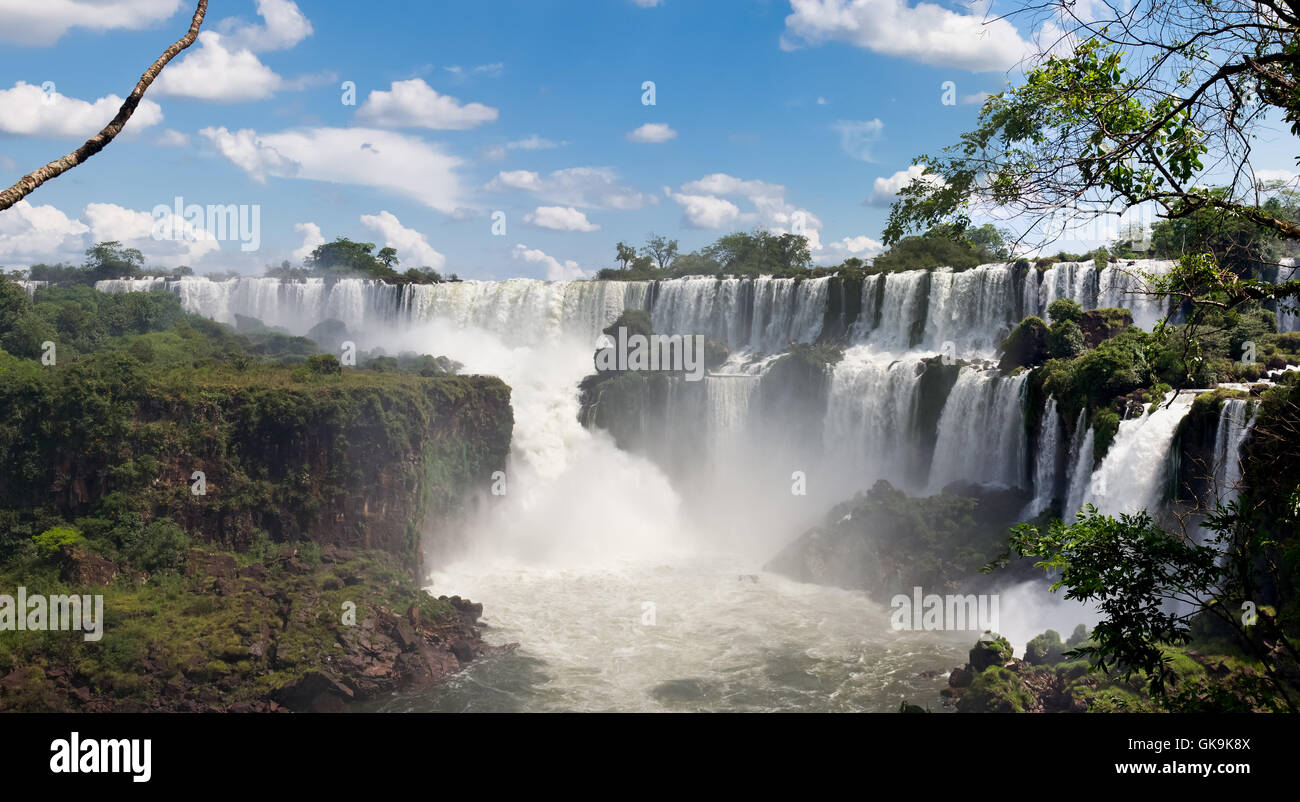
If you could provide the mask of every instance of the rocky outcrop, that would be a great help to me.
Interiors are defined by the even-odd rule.
[[[434,598],[403,578],[393,558],[381,552],[354,551],[328,547],[319,555],[288,547],[251,562],[241,556],[195,548],[189,555],[185,575],[163,589],[139,576],[134,596],[110,595],[105,600],[105,642],[112,638],[111,652],[70,632],[65,648],[32,650],[18,662],[0,666],[0,711],[131,712],[336,712],[395,692],[427,689],[474,662],[515,648],[485,644],[478,626],[483,606],[456,596]]]
[[[1026,499],[1020,491],[988,489],[973,485],[951,486],[940,494],[923,498],[913,498],[882,480],[868,491],[833,508],[822,525],[809,530],[775,556],[764,568],[796,580],[863,591],[884,604],[897,594],[910,594],[915,586],[923,587],[926,593],[973,592],[990,581],[980,570],[1004,551],[1006,529],[1016,521]],[[1017,574],[1028,568],[1028,560],[1011,566]]]

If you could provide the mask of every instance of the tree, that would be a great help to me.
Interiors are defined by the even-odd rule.
[[[621,241],[616,244],[616,260],[622,264],[622,269],[627,270],[630,264],[637,257],[636,249]]]
[[[84,267],[92,281],[122,278],[131,278],[140,276],[144,263],[143,254],[138,249],[124,247],[119,241],[105,241],[96,244],[85,251],[87,259]]]
[[[1007,235],[992,224],[986,224],[977,228],[970,229],[966,234],[966,238],[981,253],[981,261],[1001,261],[1009,259],[1012,251],[1006,241]]]
[[[196,39],[207,10],[207,0],[199,0],[188,31],[147,68],[112,120],[98,133],[73,152],[22,177],[12,186],[0,193],[0,211],[10,208],[44,183],[79,165],[105,148],[123,129],[138,106],[148,88],[172,58],[191,45]]]
[[[379,250],[376,259],[388,269],[394,269],[399,262],[396,249],[390,246],[387,246]]]
[[[1206,208],[1249,221],[1289,239],[1300,239],[1300,227],[1263,207],[1251,155],[1251,135],[1269,113],[1279,113],[1300,135],[1300,43],[1295,35],[1300,9],[1292,0],[1178,0],[1157,4],[1087,4],[1087,9],[1068,0],[1028,5],[1019,14],[1051,18],[1065,27],[1060,41],[1047,41],[1020,85],[986,100],[977,127],[938,156],[918,156],[914,161],[927,169],[901,192],[892,209],[884,240],[891,244],[911,229],[948,221],[965,228],[973,204],[991,203],[1022,216],[1035,227],[1060,215],[1089,217],[1116,214],[1141,203],[1153,203],[1165,217],[1184,217]],[[1205,178],[1210,175],[1227,175],[1231,180],[1222,193],[1207,190]],[[1206,163],[1211,144],[1217,155]]]
[[[677,254],[678,244],[676,240],[669,240],[652,232],[648,237],[644,249],[653,260],[659,269],[668,271]]]
[[[1035,565],[1055,577],[1053,592],[1065,588],[1064,598],[1094,603],[1103,616],[1085,644],[1071,638],[1072,649],[1065,657],[1087,657],[1100,671],[1118,671],[1127,678],[1138,672],[1144,674],[1153,697],[1166,701],[1177,676],[1162,647],[1185,644],[1191,637],[1190,613],[1177,611],[1189,607],[1212,617],[1263,665],[1277,708],[1297,712],[1300,694],[1296,679],[1297,655],[1293,646],[1277,632],[1271,613],[1263,609],[1252,623],[1240,615],[1241,600],[1255,598],[1251,572],[1232,559],[1221,559],[1220,547],[1231,547],[1238,536],[1228,516],[1211,517],[1210,526],[1215,533],[1209,546],[1172,536],[1154,524],[1147,512],[1115,517],[1101,515],[1089,504],[1070,525],[1056,519],[1044,528],[1021,524],[1013,528],[1009,552],[992,565],[1004,565],[1012,552],[1038,560]]]
[[[357,274],[368,276],[375,276],[392,273],[392,269],[374,254],[375,243],[356,242],[344,237],[339,237],[334,241],[317,246],[304,260],[304,264],[312,270],[340,275]],[[396,262],[396,255],[394,250],[391,258]]]

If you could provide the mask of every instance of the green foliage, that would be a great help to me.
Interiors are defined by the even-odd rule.
[[[1046,333],[1045,349],[1049,358],[1058,359],[1070,359],[1085,352],[1086,346],[1083,333],[1079,325],[1072,320],[1065,319],[1052,324]]]
[[[1033,695],[1028,691],[1015,673],[1001,666],[993,666],[976,675],[970,687],[965,690],[958,702],[957,708],[960,713],[1021,713],[1031,709],[1035,702]]]
[[[1159,696],[1174,678],[1169,659],[1160,646],[1186,643],[1191,633],[1181,616],[1165,609],[1170,599],[1209,595],[1216,589],[1218,552],[1210,546],[1198,546],[1170,536],[1154,524],[1146,512],[1112,518],[1090,506],[1079,512],[1072,525],[1056,519],[1045,529],[1020,523],[1012,531],[1010,549],[1024,557],[1037,558],[1035,565],[1057,578],[1052,586],[1053,592],[1065,588],[1065,598],[1096,604],[1104,618],[1092,632],[1093,643],[1070,652],[1068,656],[1087,656],[1100,671],[1118,670],[1127,678],[1140,671],[1146,676],[1153,695]]]
[[[650,314],[644,310],[634,309],[625,309],[613,323],[603,329],[603,334],[616,338],[620,328],[626,328],[628,337],[636,334],[649,337],[653,332]]]
[[[678,255],[676,241],[652,234],[638,256],[635,249],[621,242],[616,245],[616,259],[624,266],[620,269],[605,269],[598,272],[598,279],[637,280],[668,279],[686,275],[797,276],[810,275],[811,253],[806,236],[790,234],[774,234],[765,230],[750,232],[736,232],[725,235],[697,251]]]
[[[1083,316],[1083,310],[1077,302],[1069,298],[1059,298],[1048,305],[1048,316],[1050,321],[1055,323],[1068,321],[1078,323]]]
[[[1063,661],[1066,647],[1062,642],[1059,633],[1050,629],[1028,641],[1025,652],[1024,660],[1032,665],[1046,665],[1059,663]]]
[[[306,363],[306,367],[311,373],[319,375],[340,375],[342,372],[342,367],[337,357],[332,354],[316,354],[307,358]]]
[[[51,559],[59,554],[65,546],[74,546],[84,543],[85,539],[76,528],[65,526],[58,526],[45,530],[31,540],[38,554],[47,559]]]
[[[417,267],[413,266],[400,273],[397,268],[400,262],[396,250],[391,247],[383,247],[376,253],[374,243],[356,242],[344,237],[339,237],[334,241],[317,246],[304,260],[305,271],[292,268],[286,261],[277,267],[268,267],[266,275],[287,280],[298,280],[308,275],[322,275],[328,277],[340,277],[357,276],[378,279],[393,283],[437,283],[445,280],[437,271],[428,266]],[[456,280],[453,275],[446,280]]]
[[[1048,328],[1043,319],[1032,316],[1024,319],[1001,344],[1002,355],[999,366],[1006,373],[1018,366],[1031,367],[1040,364],[1048,358],[1048,348],[1047,344]]]
[[[179,571],[184,568],[187,553],[191,545],[191,541],[182,528],[169,518],[161,518],[127,533],[123,538],[121,544],[122,555],[134,566],[150,573],[158,573],[168,571]]]
[[[950,267],[956,270],[964,270],[992,260],[992,256],[948,227],[939,226],[932,229],[923,236],[912,236],[897,241],[889,250],[875,258],[872,266],[873,272],[893,272],[941,267]]]

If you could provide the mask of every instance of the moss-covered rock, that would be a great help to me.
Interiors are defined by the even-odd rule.
[[[1045,361],[1048,357],[1047,342],[1048,325],[1040,318],[1035,316],[1024,318],[1001,344],[1002,355],[999,362],[999,368],[1008,373],[1017,367],[1033,367]]]

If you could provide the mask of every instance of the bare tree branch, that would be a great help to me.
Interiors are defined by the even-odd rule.
[[[199,0],[189,29],[185,36],[171,45],[143,74],[131,93],[122,104],[118,112],[109,124],[73,152],[22,177],[14,185],[0,193],[0,211],[10,208],[43,184],[80,164],[102,150],[121,132],[141,101],[145,92],[170,60],[195,41],[206,12],[208,0]]]

